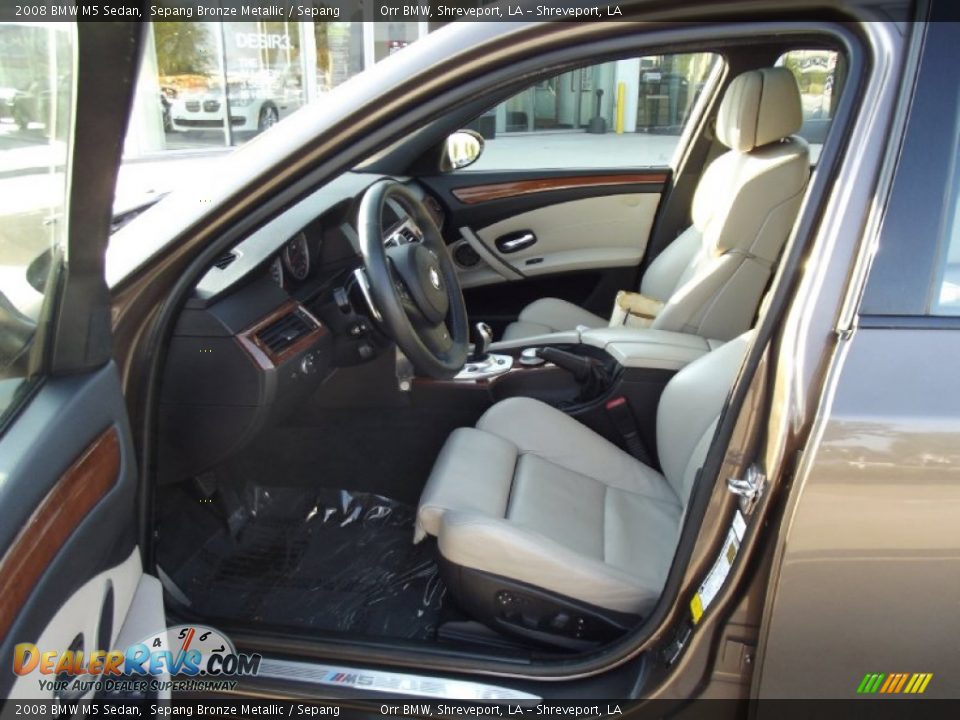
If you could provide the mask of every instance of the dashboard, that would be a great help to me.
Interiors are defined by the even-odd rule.
[[[374,327],[368,302],[355,272],[363,263],[355,227],[357,210],[361,196],[380,176],[347,173],[283,212],[217,259],[196,285],[182,311],[170,340],[160,396],[161,451],[159,461],[160,482],[174,482],[205,472],[240,450],[263,430],[281,421],[300,401],[310,396],[335,368],[363,363],[379,355],[391,343]],[[400,206],[391,201],[383,212],[382,233],[386,246],[421,240],[422,231]],[[439,203],[417,185],[408,183],[440,226],[445,221]]]

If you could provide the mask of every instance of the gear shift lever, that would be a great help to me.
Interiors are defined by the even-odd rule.
[[[491,328],[485,322],[477,322],[472,329],[473,350],[468,357],[463,368],[453,380],[464,381],[490,380],[511,370],[514,362],[513,357],[507,355],[488,353],[493,337]]]
[[[474,349],[468,359],[468,362],[479,362],[485,360],[488,356],[488,349],[492,341],[492,331],[489,325],[484,322],[478,322],[474,327]]]

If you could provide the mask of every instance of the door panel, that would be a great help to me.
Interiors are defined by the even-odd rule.
[[[444,227],[472,319],[483,319],[498,328],[513,320],[525,305],[543,296],[562,298],[603,316],[609,312],[616,291],[636,286],[638,268],[643,258],[662,195],[671,180],[668,168],[632,170],[599,170],[583,171],[531,170],[456,173],[422,179],[423,184],[440,200],[448,212]],[[521,240],[521,247],[513,250],[503,244],[512,240]],[[531,244],[523,240],[529,234],[535,239]]]
[[[606,196],[572,201],[523,213],[478,230],[477,235],[500,260],[525,277],[604,268],[638,266],[643,256],[660,197],[654,193]],[[497,243],[498,238],[522,234],[531,234],[535,239],[532,243],[514,252],[505,252]]]
[[[0,653],[10,659],[17,643],[34,643],[43,650],[65,651],[80,636],[86,651],[113,648],[141,578],[140,554],[137,548],[137,468],[116,367],[112,363],[94,373],[47,380],[0,440],[0,504],[5,508],[0,528],[0,581],[5,589],[0,601]],[[41,693],[37,681],[41,676],[36,672],[19,678],[11,673],[0,674],[0,696],[52,697],[52,691]],[[154,613],[155,630],[163,629],[163,612]],[[113,612],[102,612],[108,601]],[[106,641],[109,647],[96,647]]]
[[[139,550],[134,548],[127,559],[93,577],[69,595],[66,601],[49,620],[35,643],[41,652],[81,646],[86,654],[99,647],[98,638],[109,638],[109,647],[127,647],[114,642],[127,613],[142,578]],[[53,695],[39,691],[37,672],[14,678],[13,686],[4,696],[13,699],[30,699]],[[148,632],[138,637],[129,639],[133,643],[146,637]],[[88,608],[101,608],[103,612],[95,613],[88,612]],[[158,621],[163,622],[162,613]]]

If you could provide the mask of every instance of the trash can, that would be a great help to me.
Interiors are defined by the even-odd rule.
[[[481,115],[467,125],[467,129],[471,129],[477,132],[486,140],[491,140],[496,138],[496,115],[495,108]]]

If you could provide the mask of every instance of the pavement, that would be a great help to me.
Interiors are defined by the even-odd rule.
[[[629,168],[669,165],[680,136],[642,133],[590,135],[584,132],[546,132],[507,136],[501,135],[486,141],[484,150],[479,160],[465,171],[531,169],[556,169]]]

